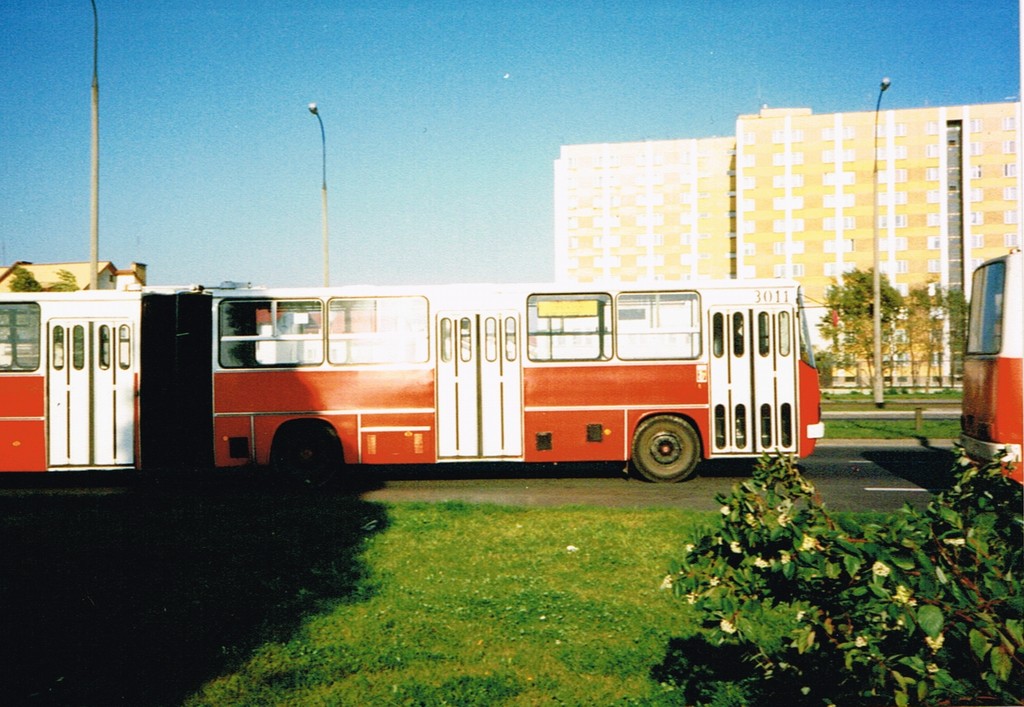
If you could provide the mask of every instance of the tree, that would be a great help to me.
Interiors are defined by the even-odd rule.
[[[79,290],[80,288],[73,273],[65,269],[61,269],[57,271],[58,282],[50,288],[50,291],[57,292],[70,292]]]
[[[820,331],[831,342],[838,366],[858,369],[858,379],[862,363],[871,378],[873,374],[873,356],[874,344],[873,321],[873,270],[861,271],[856,269],[843,276],[843,284],[836,284],[827,290],[825,303],[829,313],[822,319]],[[882,277],[881,292],[882,347],[884,352],[891,352],[893,336],[893,325],[903,307],[903,297]]]
[[[21,266],[15,266],[13,270],[13,278],[11,284],[11,292],[42,292],[43,288],[30,271]]]

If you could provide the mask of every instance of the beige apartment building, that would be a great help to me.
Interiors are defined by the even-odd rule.
[[[969,274],[980,262],[1021,246],[1020,205],[1019,102],[814,115],[810,109],[769,109],[737,118],[735,136],[563,146],[555,165],[554,181],[556,278],[570,282],[665,281],[711,278],[793,277],[802,283],[810,305],[820,305],[827,289],[854,268],[864,271],[873,268],[875,214],[879,228],[881,273],[904,295],[914,285],[932,282],[969,293]],[[824,309],[811,315],[816,323]]]

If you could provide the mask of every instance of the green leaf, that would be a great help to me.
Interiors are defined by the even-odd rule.
[[[972,650],[979,660],[983,660],[991,645],[986,636],[976,629],[971,629],[969,633],[969,640]]]
[[[1008,680],[1012,669],[1012,662],[1010,657],[1004,647],[998,646],[991,651],[990,656],[990,663],[997,677],[1004,682]]]
[[[942,612],[938,607],[931,605],[924,605],[919,608],[917,612],[917,621],[919,625],[929,637],[934,638],[938,636],[941,632],[944,624],[944,618]]]
[[[1007,631],[1018,646],[1024,644],[1024,622],[1016,619],[1007,619],[1005,626]]]

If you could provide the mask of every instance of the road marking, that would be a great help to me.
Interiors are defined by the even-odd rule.
[[[865,487],[864,491],[893,492],[928,492],[928,490],[923,488],[917,487]]]

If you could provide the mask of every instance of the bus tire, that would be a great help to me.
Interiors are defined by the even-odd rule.
[[[697,464],[700,459],[700,443],[698,435],[690,423],[679,417],[668,415],[658,415],[646,419],[638,426],[633,439],[631,461],[634,470],[641,476],[650,481],[663,483],[682,482],[695,476]]]
[[[275,436],[271,453],[271,467],[276,476],[304,486],[319,487],[329,482],[344,462],[341,444],[333,427],[321,421],[294,421],[281,427]]]

